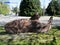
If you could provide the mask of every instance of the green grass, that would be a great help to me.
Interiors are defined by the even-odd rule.
[[[27,33],[30,35],[27,36],[23,34],[25,33],[20,34],[22,35],[12,34],[13,35],[5,33],[4,27],[2,26],[0,26],[0,45],[60,45],[60,27],[57,26],[52,28],[49,32],[45,33],[38,33],[40,34],[34,33]],[[55,37],[55,38],[54,39],[54,37]]]
[[[4,30],[4,26],[0,26],[0,30]]]

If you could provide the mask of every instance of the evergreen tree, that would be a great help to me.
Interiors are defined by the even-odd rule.
[[[46,10],[46,13],[49,15],[60,15],[60,5],[57,0],[52,0],[49,4]]]
[[[20,9],[19,16],[31,16],[36,12],[40,12],[41,14],[40,2],[39,0],[22,0],[20,6],[20,8],[19,11]]]

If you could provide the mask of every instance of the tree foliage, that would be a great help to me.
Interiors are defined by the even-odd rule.
[[[17,7],[14,7],[12,11],[17,15],[17,14],[19,11]]]
[[[38,0],[22,0],[20,6],[20,8],[19,11],[20,9],[19,16],[31,16],[36,12],[42,13],[41,12],[40,1]]]
[[[8,14],[9,12],[9,10],[8,5],[4,4],[1,2],[0,3],[0,14]]]
[[[60,15],[60,5],[57,0],[52,0],[49,4],[46,10],[46,13],[49,15]]]

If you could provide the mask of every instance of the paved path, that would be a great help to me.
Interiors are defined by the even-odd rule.
[[[20,17],[16,16],[0,16],[0,26],[3,26],[7,23],[14,20],[19,19],[23,19],[21,18],[28,19],[31,17],[22,17],[18,16]],[[56,26],[56,25],[59,26],[60,26],[60,17],[53,17],[53,19],[52,24]],[[40,20],[40,22],[46,23],[50,17],[51,16],[41,16],[39,20]]]

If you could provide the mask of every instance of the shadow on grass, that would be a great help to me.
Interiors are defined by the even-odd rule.
[[[57,29],[60,30],[60,26],[56,26]]]
[[[0,32],[0,35],[5,35],[9,33],[6,32]]]
[[[57,26],[53,27],[53,29],[56,29],[60,30],[60,26]]]
[[[0,35],[8,35],[6,34],[11,35],[12,35],[12,33],[4,32],[0,32]]]

